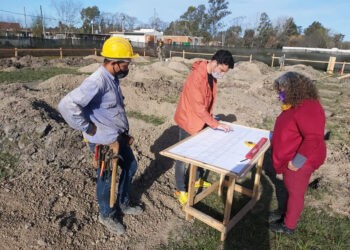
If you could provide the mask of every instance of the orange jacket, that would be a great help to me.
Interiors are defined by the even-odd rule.
[[[174,119],[178,126],[183,129],[191,135],[203,129],[206,124],[215,129],[219,124],[218,121],[213,118],[212,112],[216,97],[217,91],[216,79],[213,77],[213,92],[208,84],[207,61],[198,61],[192,64],[192,69],[184,84],[177,107],[174,117]]]

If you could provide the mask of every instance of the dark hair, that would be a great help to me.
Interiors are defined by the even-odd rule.
[[[296,106],[301,102],[306,99],[313,99],[318,100],[319,98],[318,91],[313,81],[309,78],[299,73],[295,72],[288,72],[277,78],[274,82],[274,88],[276,91],[280,91],[282,86],[285,93],[285,103],[291,104],[292,106]]]
[[[223,64],[228,65],[229,68],[232,69],[234,68],[234,60],[232,56],[231,52],[230,52],[226,50],[218,50],[213,56],[211,60],[213,60],[217,61],[218,64]]]

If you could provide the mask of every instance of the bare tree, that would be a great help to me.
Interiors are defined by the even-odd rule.
[[[65,33],[70,32],[68,31],[74,27],[74,26],[80,22],[80,18],[79,14],[81,9],[82,4],[73,0],[51,0],[52,4],[56,10],[58,18],[59,18],[60,26],[65,29],[64,30]]]

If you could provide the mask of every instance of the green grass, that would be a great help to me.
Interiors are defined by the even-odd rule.
[[[142,114],[141,112],[135,111],[128,111],[127,113],[128,117],[130,117],[141,120],[146,121],[144,122],[149,123],[157,126],[163,124],[165,121],[165,117],[158,117],[158,116]]]
[[[14,175],[15,173],[15,167],[18,161],[18,159],[14,156],[8,153],[0,151],[0,179],[5,179]]]
[[[180,231],[174,232],[170,235],[168,244],[160,247],[159,249],[225,249],[229,250],[234,249],[340,249],[349,249],[350,245],[350,218],[343,216],[331,216],[327,212],[309,207],[305,207],[299,222],[298,227],[294,235],[290,236],[276,234],[269,231],[267,220],[269,207],[276,207],[271,184],[263,174],[262,179],[262,194],[260,199],[252,210],[243,217],[230,231],[225,241],[221,244],[219,231],[218,231],[196,219],[192,225],[188,223]],[[223,201],[215,194],[207,197],[203,201],[196,205],[196,208],[220,220],[222,219]],[[235,195],[231,214],[235,214],[248,200],[246,196],[242,195]],[[250,187],[252,180],[248,179],[243,181],[242,185]]]
[[[78,73],[77,69],[71,68],[53,68],[49,67],[51,68],[28,69],[21,69],[11,72],[0,72],[0,83],[4,83],[25,82],[32,82],[42,80],[46,80],[56,75],[65,74],[83,74],[79,72]]]

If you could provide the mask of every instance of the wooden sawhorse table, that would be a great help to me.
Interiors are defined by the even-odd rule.
[[[267,141],[259,150],[251,160],[247,161],[243,171],[238,175],[230,171],[208,164],[175,154],[168,152],[172,147],[162,151],[160,154],[190,164],[190,169],[188,191],[188,202],[184,207],[184,211],[186,214],[186,220],[189,220],[193,217],[198,219],[221,232],[221,241],[225,240],[228,233],[234,226],[256,203],[259,198],[259,188],[263,162],[265,153],[270,146],[270,141]],[[223,215],[223,221],[220,221],[200,211],[194,207],[194,205],[212,193],[217,191],[219,196],[222,196],[222,191],[223,187],[228,187],[225,201]],[[205,189],[201,192],[197,193],[195,188],[196,174],[198,167],[218,173],[220,176],[220,180],[212,184],[211,187]],[[246,203],[231,219],[231,211],[234,193],[235,192],[241,193],[251,198],[248,203]],[[235,181],[244,176],[255,166],[256,170],[254,181],[254,184],[252,189],[247,188],[240,185]],[[224,178],[227,176],[228,180]]]

